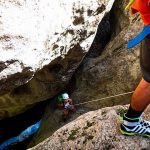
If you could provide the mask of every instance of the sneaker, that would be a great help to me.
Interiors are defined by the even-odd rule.
[[[140,117],[141,118],[127,118],[124,114],[123,118],[123,122],[120,126],[120,130],[122,134],[127,135],[141,135],[145,137],[150,137],[150,122],[144,120]]]

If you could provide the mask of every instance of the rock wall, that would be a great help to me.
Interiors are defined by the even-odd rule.
[[[94,39],[98,24],[102,19],[110,10],[113,4],[114,0],[91,1],[83,0],[74,0],[70,1],[66,0],[62,1],[56,0],[55,1],[49,0],[13,0],[9,1],[3,0],[0,3],[0,51],[1,49],[0,61],[0,118],[11,116],[24,111],[35,103],[52,97],[65,87],[76,69],[89,49]]]
[[[139,64],[139,55],[140,45],[138,45],[132,49],[127,49],[127,41],[135,36],[139,33],[142,28],[142,24],[139,18],[139,15],[137,15],[130,17],[128,11],[127,13],[124,9],[128,1],[122,1],[116,0],[112,9],[109,14],[104,17],[99,26],[96,36],[88,54],[87,54],[82,63],[75,74],[72,80],[73,84],[75,84],[74,90],[71,96],[76,102],[76,103],[80,103],[89,101],[126,92],[133,91],[142,77]],[[52,135],[52,134],[56,129],[56,124],[54,128],[47,129],[49,124],[55,123],[51,119],[50,111],[47,109],[46,115],[48,119],[44,121],[42,126],[38,133],[34,137],[29,146],[33,145],[42,139],[42,137],[46,137],[50,136],[48,139],[34,148],[33,149],[80,149],[99,149],[101,150],[112,149],[116,150],[121,149],[126,149],[131,150],[135,149],[140,150],[145,148],[149,149],[150,145],[149,141],[145,139],[137,137],[131,138],[125,137],[120,135],[119,128],[120,123],[118,114],[123,113],[126,107],[119,106],[112,108],[108,108],[88,113],[82,116],[58,130]],[[125,104],[129,103],[131,95],[126,95],[115,98],[112,98],[85,104],[80,107],[88,110],[92,109],[96,109],[108,106],[111,106],[119,104]],[[148,119],[149,117],[149,110],[148,112]],[[79,108],[78,112],[81,110]]]
[[[106,46],[103,50],[99,45],[103,40],[104,36],[103,33],[101,36],[101,31],[109,26],[104,21],[104,26],[99,32],[98,36],[99,40],[96,48],[92,49],[90,53],[84,60],[82,64],[78,70],[75,76],[76,83],[75,84],[75,89],[72,95],[73,98],[78,100],[78,102],[81,102],[93,100],[105,97],[132,91],[134,90],[141,78],[141,73],[139,63],[139,58],[140,44],[132,49],[127,49],[127,41],[136,36],[140,32],[142,28],[142,24],[140,20],[138,15],[133,16],[129,18],[129,13],[124,10],[126,3],[122,1],[115,1],[114,7],[110,13],[110,22],[109,22],[111,30],[111,35],[110,40]],[[118,97],[91,103],[84,105],[88,107],[98,109],[96,108],[101,108],[107,106],[111,106],[119,104],[125,104],[129,103],[131,94],[126,96]],[[100,51],[100,54],[96,56],[92,54],[96,51],[96,52]]]
[[[0,118],[8,117],[22,112],[31,107],[38,102],[51,98],[64,88],[68,83],[75,72],[75,89],[71,96],[78,103],[117,94],[134,90],[140,79],[141,75],[139,64],[139,45],[130,50],[125,49],[128,40],[136,35],[140,31],[142,24],[138,15],[130,18],[128,12],[123,11],[127,1],[122,1],[116,0],[112,10],[110,11],[114,1],[80,1],[74,0],[70,2],[66,1],[61,2],[57,0],[52,2],[47,0],[41,1],[30,0],[25,1],[0,1],[1,16],[0,21],[0,32],[1,30],[0,43],[1,52],[0,59]],[[149,148],[149,142],[145,139],[136,137],[132,138],[127,138],[121,135],[116,127],[119,123],[118,117],[118,113],[124,111],[125,107],[120,107],[102,109],[95,112],[90,112],[82,116],[73,122],[55,132],[51,137],[33,149],[69,149],[68,144],[74,149],[123,149],[129,143],[128,149]],[[54,114],[47,110],[46,115],[48,121],[43,123],[43,127],[34,139],[35,143],[53,133],[58,127],[58,120],[53,121],[56,117],[52,117]],[[86,104],[85,106],[89,108],[96,109],[102,107],[128,103],[130,98],[125,96],[116,99],[112,99]],[[49,123],[51,127],[48,132],[47,128]],[[74,71],[80,66],[77,72]],[[113,128],[108,128],[112,125]],[[83,63],[80,64],[83,59]]]
[[[139,45],[132,49],[128,50],[127,48],[127,41],[133,37],[138,34],[142,27],[142,24],[140,20],[138,15],[129,18],[129,13],[124,11],[125,6],[127,2],[116,0],[112,9],[109,14],[104,17],[99,26],[96,36],[88,54],[86,56],[79,68],[75,74],[73,81],[75,84],[75,89],[71,96],[77,103],[84,102],[126,92],[133,91],[136,86],[141,78],[141,75],[139,63],[139,53],[140,45]],[[125,137],[120,134],[119,130],[119,126],[120,122],[118,114],[123,113],[126,107],[119,106],[112,108],[108,108],[100,110],[94,112],[90,112],[82,116],[58,130],[51,136],[55,129],[53,128],[47,129],[49,124],[53,124],[54,121],[51,123],[51,119],[50,111],[46,112],[48,119],[43,122],[43,126],[35,136],[31,142],[30,146],[36,143],[42,139],[42,137],[46,137],[50,136],[47,140],[32,149],[87,149],[85,150],[92,149],[116,149],[114,150],[123,149],[149,149],[150,144],[148,140],[137,137],[131,138]],[[125,104],[129,102],[131,95],[128,95],[120,97],[107,99],[91,103],[88,103],[82,107],[86,106],[87,109],[97,109],[103,107],[110,106],[118,104]],[[149,117],[149,110],[148,112],[148,119]]]

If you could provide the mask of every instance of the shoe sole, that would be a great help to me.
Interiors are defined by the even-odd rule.
[[[132,136],[136,135],[143,136],[143,137],[150,138],[150,135],[145,135],[147,134],[144,135],[136,133],[130,133],[125,131],[124,132],[121,128],[120,131],[123,135]]]
[[[124,131],[120,128],[120,132],[124,135],[131,136],[138,135],[148,138],[150,138],[150,135],[145,135],[147,134],[144,135],[136,133],[129,132],[131,133]],[[123,122],[123,118],[124,117],[120,116],[119,117],[120,122]]]
[[[120,128],[120,132],[124,135],[133,136],[137,134],[135,133],[131,133],[124,131],[121,129]]]

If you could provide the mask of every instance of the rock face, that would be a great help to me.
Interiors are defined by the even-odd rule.
[[[84,56],[88,51],[93,41],[98,24],[102,19],[110,10],[113,4],[114,0],[93,1],[81,0],[83,1],[75,0],[70,1],[66,0],[62,1],[56,0],[55,1],[49,0],[22,0],[20,1],[16,0],[6,1],[2,0],[0,3],[0,50],[1,50],[0,61],[0,118],[7,117],[22,112],[32,104],[52,97],[65,87],[74,72],[82,60]],[[18,88],[17,87],[26,83],[29,82],[29,83]],[[41,69],[46,65],[45,69]],[[34,76],[35,78],[31,80]]]
[[[77,102],[75,103],[80,103],[89,101],[93,100],[95,101],[91,103],[87,103],[81,106],[85,106],[88,110],[101,108],[103,107],[110,106],[118,104],[125,104],[129,102],[131,94],[114,98],[111,98],[98,101],[94,100],[98,99],[126,92],[133,91],[136,86],[140,80],[141,76],[138,57],[139,57],[139,53],[140,45],[137,46],[133,49],[127,50],[127,41],[138,33],[142,27],[140,20],[138,15],[130,18],[128,12],[125,12],[124,9],[127,1],[122,1],[116,0],[110,14],[106,15],[102,20],[97,32],[94,42],[93,42],[89,52],[86,56],[83,62],[80,67],[76,73],[73,81],[75,84],[75,89],[71,97]],[[56,119],[51,119],[52,114],[48,108],[46,114],[49,119],[44,120],[41,128],[34,138],[30,145],[37,143],[42,140],[46,137],[50,136],[58,127],[59,123],[57,124]],[[111,29],[111,34],[109,33]],[[56,117],[56,114],[53,115]]]
[[[139,57],[140,45],[139,45],[132,49],[127,49],[127,41],[135,36],[139,33],[142,28],[142,24],[140,20],[138,14],[137,16],[129,17],[129,14],[126,12],[124,10],[126,3],[122,1],[115,1],[113,9],[111,12],[110,20],[110,24],[112,31],[111,37],[109,42],[103,50],[97,44],[96,51],[101,51],[101,54],[97,56],[93,55],[95,49],[91,49],[90,55],[85,58],[77,73],[75,77],[76,81],[76,86],[75,90],[72,95],[73,98],[80,100],[80,102],[92,100],[123,93],[126,92],[133,91],[137,85],[141,78],[141,75],[139,63]],[[85,106],[92,108],[101,108],[107,106],[112,106],[118,104],[123,104],[128,103],[130,99],[130,95],[124,96],[119,98],[113,99],[113,98],[101,101],[88,104]],[[99,43],[101,43],[101,39],[103,39],[103,35],[99,35]]]
[[[120,122],[119,115],[121,115],[126,111],[127,107],[125,106],[116,106],[111,108],[111,107],[100,109],[102,110],[92,111],[87,113],[79,117],[75,120],[66,125],[58,130],[50,137],[43,142],[36,146],[28,150],[74,150],[74,149],[78,150],[82,149],[87,150],[107,150],[105,149],[117,150],[121,149],[126,150],[135,150],[150,149],[150,143],[149,139],[137,136],[125,136],[120,134],[119,127]],[[150,118],[150,108],[148,108],[146,114],[145,113],[145,118],[149,120]]]

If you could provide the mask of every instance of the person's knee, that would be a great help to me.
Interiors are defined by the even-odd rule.
[[[143,93],[150,95],[150,82],[144,79],[142,79],[142,85],[141,85],[143,88]]]

